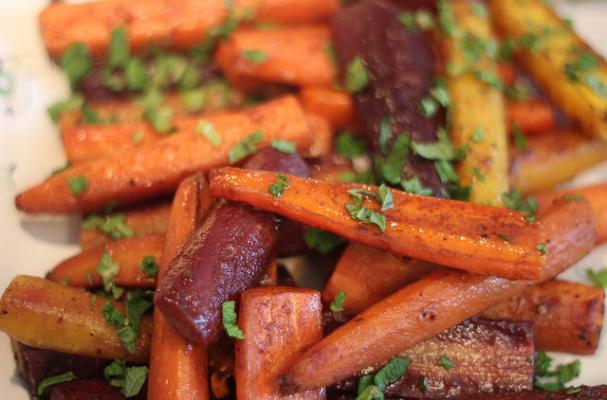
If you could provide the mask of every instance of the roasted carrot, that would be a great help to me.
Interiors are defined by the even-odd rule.
[[[247,203],[259,208],[277,213],[302,223],[330,231],[345,238],[398,254],[483,274],[491,274],[516,279],[538,279],[546,259],[535,247],[540,243],[545,243],[545,236],[541,225],[528,223],[522,214],[511,210],[456,201],[412,195],[398,190],[391,190],[395,205],[382,213],[386,217],[385,232],[376,226],[362,223],[352,218],[345,206],[356,202],[348,195],[354,190],[377,194],[377,187],[366,185],[329,183],[287,175],[289,186],[278,199],[267,190],[276,181],[276,173],[253,171],[227,167],[213,171],[211,181],[211,190],[213,195]],[[365,201],[364,206],[378,211],[377,202]]]
[[[124,216],[124,223],[132,232],[134,237],[153,235],[163,235],[166,231],[170,210],[170,203],[166,202],[162,202],[155,205],[140,207],[122,212]],[[102,231],[96,228],[90,229],[82,229],[80,236],[80,248],[84,251],[99,245],[113,241],[114,240]]]
[[[152,325],[151,317],[143,317],[141,321],[141,330],[133,353],[128,352],[121,344],[116,329],[108,324],[102,312],[107,300],[99,296],[38,277],[19,275],[12,280],[0,299],[0,330],[20,342],[30,346],[72,354],[111,359],[117,359],[141,363],[148,359]],[[114,303],[114,307],[124,313],[124,307],[118,303]]]
[[[510,298],[525,289],[531,283],[526,281],[513,281],[495,277],[487,277],[446,269],[441,269],[405,287],[369,308],[322,340],[302,355],[284,378],[284,392],[291,392],[329,385],[356,373],[367,367],[375,367],[386,362],[393,356],[477,314],[486,309]],[[595,243],[592,209],[586,201],[566,202],[560,199],[538,215],[546,230],[548,239],[547,243],[548,261],[544,269],[543,278],[548,279],[561,272],[590,251]]]
[[[110,203],[121,205],[135,202],[171,192],[185,176],[197,171],[206,171],[214,167],[229,164],[229,151],[243,141],[250,142],[244,150],[267,147],[275,138],[294,142],[300,150],[305,150],[311,142],[310,129],[302,109],[294,97],[287,96],[250,109],[241,113],[223,114],[212,119],[212,127],[221,138],[221,142],[217,148],[204,136],[195,132],[197,125],[193,120],[190,131],[174,134],[153,144],[114,154],[73,167],[18,195],[16,199],[17,208],[30,213],[66,213],[89,212],[102,209]],[[110,147],[116,147],[116,142],[110,142]]]
[[[291,365],[299,355],[322,338],[322,324],[320,294],[314,290],[280,287],[268,287],[246,290],[241,294],[238,318],[238,325],[244,334],[244,339],[236,342],[235,374],[238,399],[325,399],[324,388],[306,391],[293,396],[281,396],[279,388],[279,378]]]
[[[324,116],[331,124],[336,129],[342,129],[350,127],[354,124],[354,113],[352,100],[349,94],[342,90],[333,89],[328,87],[311,86],[309,87],[304,87],[300,90],[299,97],[305,110],[310,113]]]
[[[432,264],[396,256],[387,252],[356,243],[350,243],[339,260],[322,293],[323,303],[327,305],[333,301],[338,292],[343,291],[346,295],[346,300],[342,310],[348,315],[355,315],[409,283],[413,282],[436,269]]]
[[[517,77],[517,73],[512,63],[506,62],[500,62],[497,64],[498,74],[500,79],[505,85],[509,86],[513,85],[516,81]]]
[[[155,262],[159,260],[164,246],[164,235],[153,235],[119,240],[97,246],[82,252],[60,263],[49,272],[46,278],[56,282],[67,282],[70,286],[83,287],[98,287],[103,285],[101,277],[96,271],[104,252],[108,253],[114,262],[119,263],[119,271],[114,279],[116,285],[134,288],[155,288],[156,284],[155,276],[144,273],[141,264],[145,257],[151,256]]]
[[[154,324],[148,388],[148,398],[154,400],[159,399],[173,399],[177,400],[196,399],[204,400],[209,398],[207,375],[207,351],[205,347],[192,345],[171,326],[160,312],[156,310],[153,317]],[[159,280],[163,279],[168,266],[211,203],[207,182],[200,173],[184,180],[178,188],[174,199],[162,258],[160,263]]]
[[[298,86],[308,86],[313,85],[328,86],[334,83],[336,76],[336,67],[327,52],[327,48],[330,44],[330,29],[326,26],[309,26],[284,28],[277,30],[254,30],[250,29],[237,31],[232,34],[227,41],[221,44],[216,53],[215,60],[222,70],[226,71],[227,79],[241,78],[270,83],[277,83]]]
[[[525,134],[546,133],[555,129],[556,123],[556,115],[554,109],[545,100],[539,99],[530,99],[519,102],[511,102],[507,103],[506,112],[507,121],[511,131],[518,128]]]
[[[323,156],[316,159],[308,160],[308,164],[310,167],[311,177],[315,179],[330,182],[340,182],[351,181],[356,175],[351,161],[336,154],[328,154],[330,155]]]
[[[306,117],[307,119],[314,137],[313,142],[305,156],[314,157],[318,157],[330,154],[333,146],[333,129],[329,122],[324,116],[310,113],[306,113]]]
[[[579,173],[607,159],[607,144],[600,139],[588,137],[581,132],[572,130],[557,130],[541,135],[531,135],[526,138],[525,144],[513,145],[511,151],[512,156],[510,164],[510,181],[512,186],[524,194],[531,194],[552,189],[559,184],[569,181]]]
[[[600,289],[585,285],[558,280],[552,280],[541,284],[532,286],[519,295],[482,312],[482,316],[495,319],[523,321],[533,321],[534,340],[537,348],[548,351],[556,351],[579,354],[594,354],[598,346],[603,323],[605,292]]]
[[[117,0],[108,0],[83,3],[53,3],[44,9],[40,15],[39,20],[44,42],[50,54],[54,57],[59,57],[71,45],[77,42],[84,43],[95,57],[104,55],[108,47],[112,29],[118,26],[126,26],[131,47],[136,51],[144,51],[150,44],[162,45],[168,43],[175,49],[185,49],[198,45],[211,29],[219,26],[228,15],[230,11],[223,1],[215,0],[202,3],[189,0],[178,0],[146,1],[128,6]],[[291,22],[310,22],[328,19],[338,8],[340,3],[336,0],[239,0],[235,2],[233,11],[237,16],[249,11],[258,21]]]

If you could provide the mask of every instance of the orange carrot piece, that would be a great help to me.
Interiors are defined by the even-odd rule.
[[[279,389],[279,377],[289,368],[299,355],[322,338],[322,307],[319,293],[313,290],[281,287],[277,286],[245,290],[241,295],[238,317],[238,325],[244,333],[244,339],[236,341],[235,375],[238,399],[293,399],[325,399],[324,388],[307,391],[291,396],[281,396]]]
[[[517,74],[513,64],[504,62],[502,62],[497,64],[498,72],[500,79],[506,86],[510,86],[514,84],[517,78]]]
[[[541,224],[529,224],[521,213],[505,209],[463,202],[413,195],[397,190],[391,190],[395,205],[382,213],[386,217],[385,233],[376,226],[361,223],[351,217],[345,206],[353,203],[348,191],[354,189],[377,193],[377,187],[368,185],[331,183],[291,176],[287,176],[289,187],[278,199],[267,190],[276,180],[276,173],[226,167],[212,172],[211,189],[213,195],[247,203],[259,208],[277,213],[299,222],[333,232],[342,237],[405,256],[462,269],[475,273],[495,275],[513,279],[538,279],[546,259],[536,248],[537,244],[547,242]],[[378,211],[376,202],[366,201],[365,207]]]
[[[344,291],[346,295],[343,311],[348,315],[355,315],[409,283],[413,282],[435,270],[437,266],[420,261],[399,257],[387,252],[356,243],[350,243],[339,260],[322,293],[323,303],[327,305],[331,303],[339,291]]]
[[[287,393],[330,385],[369,367],[376,367],[386,362],[393,356],[519,293],[532,283],[527,281],[513,281],[500,278],[469,274],[449,269],[441,269],[407,286],[372,306],[316,344],[303,355],[283,378],[283,390]],[[566,202],[561,200],[552,204],[547,210],[540,212],[538,216],[542,224],[546,227],[548,258],[542,279],[550,279],[587,254],[594,246],[594,231],[592,210],[586,201]]]
[[[228,154],[232,148],[260,129],[263,133],[261,142],[257,144],[257,148],[268,147],[274,138],[294,142],[302,152],[311,144],[310,127],[300,106],[294,97],[288,96],[250,109],[241,113],[223,114],[209,119],[222,139],[217,148],[203,135],[195,133],[197,124],[193,120],[189,130],[173,134],[152,144],[128,151],[123,151],[73,167],[18,195],[15,202],[19,209],[31,213],[68,213],[89,212],[102,209],[110,203],[121,205],[132,203],[171,192],[185,176],[198,171],[205,171],[229,163]],[[70,183],[77,184],[81,192],[71,190]],[[116,142],[109,142],[110,148],[117,148]]]
[[[332,150],[334,133],[329,121],[323,116],[306,112],[307,119],[314,137],[313,142],[308,151],[304,156],[313,157],[318,157],[330,154]]]
[[[137,237],[114,241],[103,245],[103,244],[82,252],[60,263],[47,275],[47,279],[57,282],[67,282],[70,286],[83,287],[102,287],[102,278],[97,272],[97,268],[104,252],[108,252],[114,262],[120,265],[119,271],[114,280],[117,285],[135,288],[156,288],[156,277],[146,275],[141,267],[141,263],[144,257],[153,256],[155,260],[160,260],[162,249],[164,245],[164,235],[155,235],[151,236]]]
[[[168,202],[163,202],[154,205],[123,211],[125,224],[133,231],[133,236],[138,237],[152,235],[162,235],[166,232],[171,206]],[[114,240],[101,231],[97,229],[82,229],[80,236],[80,246],[83,251],[105,243],[110,243]]]
[[[336,76],[336,67],[327,53],[327,47],[330,42],[330,29],[326,26],[310,26],[308,27],[293,27],[274,30],[240,30],[233,33],[228,40],[220,45],[216,53],[215,60],[222,70],[226,71],[226,76],[231,80],[238,78],[252,79],[256,81],[301,86],[317,85],[328,86],[335,82]]]
[[[552,189],[562,183],[569,181],[581,172],[607,159],[607,143],[598,138],[589,138],[581,132],[572,130],[556,130],[539,135],[531,135],[527,137],[525,149],[520,149],[515,146],[511,147],[510,178],[511,185],[524,194],[531,194]]]
[[[529,134],[549,132],[555,128],[556,124],[556,117],[555,112],[551,106],[546,101],[539,99],[531,99],[519,102],[508,102],[506,108],[506,116],[508,125],[512,131],[516,125],[524,134]]]
[[[60,57],[71,44],[78,42],[84,43],[95,57],[100,57],[106,53],[110,40],[111,32],[115,27],[123,26],[127,29],[130,44],[134,51],[142,51],[153,44],[162,45],[169,43],[172,48],[183,50],[198,45],[212,28],[220,26],[230,12],[222,0],[215,0],[202,2],[194,0],[145,0],[130,5],[118,0],[100,0],[83,3],[52,3],[41,12],[39,19],[43,40],[50,54],[54,57]],[[326,20],[337,11],[340,3],[336,0],[236,0],[234,6],[234,13],[240,15],[249,10],[256,20],[280,22],[310,22]]]
[[[326,87],[320,87],[313,86],[302,88],[299,95],[301,101],[304,108],[307,112],[323,116],[330,122],[335,129],[343,129],[354,125],[354,112],[352,100],[350,96],[347,92]]]
[[[488,318],[503,320],[532,321],[536,348],[548,351],[556,351],[579,354],[594,354],[598,346],[603,324],[605,291],[591,286],[557,280],[551,280],[527,289],[521,294],[482,312],[481,316]]]
[[[152,338],[152,349],[150,357],[150,368],[148,384],[148,398],[152,400],[170,399],[177,400],[202,400],[209,399],[207,372],[207,349],[190,343],[173,328],[159,311],[154,311],[153,321],[154,327]],[[162,258],[160,263],[159,280],[163,278],[172,259],[178,252],[197,223],[211,203],[207,182],[200,173],[184,180],[178,188],[174,199]]]
[[[355,177],[356,173],[353,168],[351,161],[335,154],[330,154],[326,156],[323,156],[309,162],[311,177],[315,179],[330,182],[342,182],[350,180],[351,177]]]

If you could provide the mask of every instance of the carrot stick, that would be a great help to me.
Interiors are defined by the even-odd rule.
[[[548,351],[556,351],[579,354],[594,354],[598,346],[603,323],[605,292],[597,288],[580,284],[557,280],[552,280],[527,289],[521,294],[482,312],[481,316],[494,319],[522,321],[533,321],[534,340],[537,348]]]
[[[342,237],[405,256],[467,270],[471,272],[496,275],[516,279],[538,279],[546,259],[535,247],[540,243],[545,243],[545,236],[541,224],[528,224],[521,213],[500,208],[414,195],[391,189],[395,205],[382,213],[386,217],[385,233],[376,226],[361,223],[351,217],[345,205],[355,203],[347,191],[354,189],[377,193],[377,187],[366,185],[329,183],[287,175],[289,186],[278,199],[267,190],[276,180],[276,173],[261,171],[253,171],[227,167],[212,172],[211,189],[213,195],[247,203],[259,208],[277,213],[299,222],[333,232]],[[366,201],[365,207],[377,210],[376,202]]]
[[[281,395],[279,389],[279,377],[297,358],[301,353],[322,338],[322,307],[319,293],[313,290],[281,287],[267,287],[246,290],[241,294],[238,318],[238,325],[244,333],[244,339],[236,342],[235,374],[238,399],[319,399],[325,399],[324,388],[298,393],[295,397]]]
[[[308,87],[303,87],[300,92],[299,97],[305,110],[310,113],[321,115],[328,119],[335,129],[342,129],[350,127],[354,124],[354,113],[352,100],[348,93],[342,90],[331,89],[327,87],[310,86]]]
[[[0,330],[20,342],[30,346],[66,353],[101,358],[125,360],[129,362],[142,363],[147,361],[149,350],[152,325],[151,318],[144,316],[141,321],[141,330],[133,353],[128,352],[120,342],[117,331],[113,326],[108,325],[102,311],[108,300],[98,296],[42,278],[20,275],[12,280],[0,299]],[[124,313],[124,306],[114,301],[114,307]]]
[[[531,99],[519,102],[508,102],[506,108],[506,118],[511,130],[516,127],[526,134],[542,133],[551,131],[555,128],[556,122],[556,116],[552,107],[546,101],[539,99]]]
[[[128,5],[118,0],[108,0],[83,3],[52,3],[41,12],[39,19],[43,40],[50,54],[54,57],[60,57],[71,44],[78,42],[84,43],[95,57],[99,57],[106,53],[112,30],[118,26],[123,26],[127,29],[130,44],[134,51],[141,52],[153,44],[162,45],[169,43],[172,48],[183,50],[198,45],[211,29],[220,26],[229,14],[229,10],[222,0],[216,0],[203,2],[184,0],[167,0],[143,1],[133,5]],[[328,19],[338,8],[340,3],[336,0],[237,0],[234,5],[234,14],[239,15],[248,10],[258,21],[291,22],[310,22]]]
[[[324,116],[311,113],[306,113],[306,117],[310,126],[310,128],[313,133],[314,140],[308,151],[304,156],[313,157],[318,157],[330,154],[332,150],[334,133],[332,127],[329,122]]]
[[[197,171],[204,171],[229,163],[228,155],[231,149],[246,139],[261,139],[256,148],[268,147],[273,139],[280,139],[294,142],[300,150],[305,150],[311,141],[310,129],[304,114],[294,97],[287,96],[250,109],[241,113],[223,114],[212,118],[213,128],[222,139],[217,148],[205,136],[195,133],[196,122],[191,121],[191,129],[175,134],[149,145],[142,146],[131,151],[118,152],[103,158],[75,166],[18,195],[16,199],[17,208],[30,213],[66,213],[89,212],[102,209],[110,203],[121,205],[132,203],[171,192],[185,176]],[[70,183],[76,184],[81,191],[72,191]],[[109,142],[110,148],[117,148],[116,142]],[[251,135],[259,130],[261,134]]]
[[[152,235],[163,235],[166,231],[171,207],[169,202],[163,202],[154,205],[127,210],[123,212],[125,225],[133,231],[133,237],[138,237]],[[84,251],[105,243],[111,243],[113,239],[97,228],[92,229],[82,229],[80,236],[80,248]]]
[[[291,392],[330,385],[342,379],[355,374],[367,367],[375,367],[387,361],[393,356],[439,333],[524,290],[531,283],[524,281],[512,281],[500,278],[469,274],[447,269],[441,269],[402,289],[372,306],[316,344],[301,357],[284,377],[283,391]],[[594,245],[594,231],[592,211],[586,201],[566,202],[561,200],[554,203],[545,211],[540,213],[539,217],[547,232],[548,261],[544,269],[543,278],[548,279],[561,272],[590,251]]]
[[[151,256],[156,260],[160,259],[164,241],[164,235],[138,237],[120,240],[98,246],[82,252],[60,263],[47,275],[47,279],[57,282],[67,282],[70,286],[83,287],[99,287],[103,285],[101,277],[97,272],[97,268],[104,252],[108,252],[113,261],[119,264],[119,271],[114,280],[117,285],[135,288],[155,288],[156,284],[155,276],[146,275],[141,266],[144,257]]]
[[[559,184],[569,181],[579,173],[607,159],[607,145],[604,141],[594,138],[589,138],[581,132],[569,130],[557,130],[541,135],[531,135],[526,138],[526,146],[522,149],[512,145],[512,154],[510,172],[510,179],[512,186],[518,189],[522,194],[531,194],[552,189]]]
[[[323,303],[327,305],[331,303],[339,291],[344,291],[347,297],[342,310],[348,315],[354,315],[359,313],[375,303],[409,283],[413,282],[436,269],[433,265],[423,262],[399,257],[387,252],[356,243],[350,243],[339,260],[322,293]]]
[[[221,44],[216,52],[215,61],[231,80],[241,78],[270,83],[276,83],[299,86],[319,85],[329,86],[336,80],[336,67],[327,53],[327,47],[330,43],[330,29],[325,26],[310,26],[308,27],[294,27],[268,31],[264,30],[242,30],[234,32],[227,41]]]
[[[196,399],[204,400],[209,398],[207,374],[207,348],[191,344],[170,325],[159,311],[155,310],[153,318],[154,324],[148,386],[148,398],[152,400],[169,399],[177,400]],[[178,188],[174,200],[164,249],[159,272],[159,280],[163,279],[168,266],[211,203],[207,182],[200,173],[184,180]]]

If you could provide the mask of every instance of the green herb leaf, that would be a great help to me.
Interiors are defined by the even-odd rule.
[[[384,211],[389,209],[393,207],[394,206],[394,202],[392,193],[389,187],[382,183],[379,187],[378,191],[380,199],[381,207],[381,211]]]
[[[278,172],[277,176],[277,180],[268,188],[268,192],[272,194],[273,196],[277,198],[281,197],[285,190],[289,187],[289,183],[287,177],[283,174]]]
[[[97,229],[114,240],[122,239],[134,236],[134,230],[126,224],[125,215],[118,212],[117,214],[101,216],[97,215],[91,215],[84,220],[82,224],[82,229],[86,230]]]
[[[271,143],[271,147],[277,150],[287,154],[293,154],[297,151],[296,145],[294,142],[285,140],[274,139]]]
[[[69,187],[72,194],[77,197],[83,193],[89,185],[88,181],[85,176],[76,176],[67,178],[67,183]]]
[[[142,260],[140,264],[140,267],[143,271],[146,276],[152,277],[156,277],[159,271],[159,266],[156,261],[156,257],[152,255],[146,255]]]
[[[537,250],[544,255],[548,255],[548,250],[545,243],[538,243],[536,247]]]
[[[445,355],[441,355],[440,360],[439,358],[438,364],[447,370],[451,370],[453,367],[453,363],[451,359],[447,356]]]
[[[434,142],[419,142],[413,141],[411,147],[416,154],[426,159],[433,160],[453,160],[456,156],[454,148],[445,131],[441,129],[437,133],[438,137],[438,141]]]
[[[335,296],[331,304],[330,303],[330,308],[332,312],[339,312],[343,311],[344,305],[346,301],[346,293],[342,290],[340,290]]]
[[[515,122],[512,126],[512,131],[516,148],[523,151],[528,149],[526,138],[525,136],[516,123]]]
[[[552,362],[552,358],[547,355],[544,351],[539,351],[535,357],[535,374],[540,377],[546,376],[550,367]]]
[[[422,392],[424,392],[427,390],[428,384],[428,378],[425,376],[421,376],[419,380],[419,385]]]
[[[564,196],[564,200],[567,202],[580,201],[584,199],[584,196],[580,194],[569,194]]]
[[[360,56],[356,56],[347,66],[346,71],[345,86],[348,92],[353,93],[358,92],[362,90],[368,85],[369,81],[369,75],[363,60]]]
[[[326,254],[345,242],[345,240],[338,236],[330,232],[325,231],[317,228],[308,228],[304,233],[304,239],[308,247],[322,254]]]
[[[83,78],[88,75],[92,68],[92,63],[90,54],[88,49],[83,43],[75,43],[68,48],[62,56],[60,61],[60,65],[67,75],[70,82],[73,87]]]
[[[380,148],[384,154],[387,149],[388,142],[390,138],[392,130],[392,126],[394,123],[394,118],[391,116],[383,116],[380,122],[379,141]]]
[[[373,383],[373,375],[364,375],[359,379],[357,387],[357,395],[359,395],[368,387]]]
[[[484,182],[485,180],[485,176],[480,170],[478,167],[475,166],[471,168],[473,176],[481,182]]]
[[[455,170],[450,162],[446,160],[436,160],[434,163],[435,168],[439,175],[441,182],[445,183],[454,182],[458,182],[459,178],[458,174]]]
[[[202,111],[207,101],[207,91],[203,88],[195,88],[197,89],[186,90],[180,92],[180,98],[186,109],[190,113],[196,113]]]
[[[229,337],[235,338],[241,340],[243,340],[245,337],[243,333],[237,325],[237,314],[235,308],[235,301],[227,301],[222,304],[222,311],[223,325]]]
[[[400,183],[405,159],[409,152],[410,146],[410,138],[405,134],[401,134],[395,140],[392,147],[384,161],[378,169],[382,177],[391,184],[395,185]]]
[[[214,128],[213,124],[207,121],[201,120],[198,124],[196,128],[195,132],[205,137],[214,147],[218,147],[221,145],[222,139],[218,132]]]
[[[97,271],[98,275],[102,278],[103,283],[105,292],[110,293],[119,294],[121,295],[120,291],[116,292],[115,287],[114,280],[119,271],[120,267],[119,263],[115,262],[111,257],[110,253],[106,250],[103,253],[99,263],[97,267]]]
[[[384,400],[384,396],[383,391],[379,388],[375,386],[368,386],[361,393],[360,392],[356,398],[356,400]]]
[[[335,142],[335,152],[340,155],[346,158],[350,159],[354,159],[359,157],[365,154],[366,150],[366,146],[364,141],[359,137],[353,135],[349,133],[345,132],[337,135]]]
[[[144,62],[138,57],[134,57],[129,59],[124,70],[126,87],[130,90],[134,91],[138,91],[142,90],[145,86],[148,79]]]
[[[534,385],[536,389],[547,391],[558,391],[566,389],[566,384],[580,375],[580,360],[576,360],[570,363],[556,366],[553,370],[549,370],[552,360],[542,351],[537,353],[535,361],[536,375]]]
[[[400,12],[397,17],[398,19],[405,28],[410,31],[414,31],[416,30],[416,26],[415,17],[413,13],[409,12]]]
[[[418,26],[423,30],[429,30],[435,27],[435,23],[434,19],[431,13],[425,10],[418,10],[415,14],[415,20]]]
[[[431,97],[425,97],[420,101],[419,106],[420,109],[422,113],[425,117],[430,118],[434,116],[438,110],[439,109],[439,105],[436,100],[435,100]]]
[[[125,362],[120,360],[115,360],[104,369],[104,375],[111,385],[115,387],[121,388],[121,393],[127,398],[132,397],[140,393],[147,378],[148,368],[144,366],[139,366],[127,367]]]
[[[410,358],[396,357],[391,360],[375,374],[374,379],[374,384],[378,387],[383,390],[387,387],[393,383],[397,381],[404,375],[411,363]]]
[[[263,132],[259,130],[254,132],[248,136],[241,142],[235,146],[230,150],[228,154],[228,158],[230,163],[234,163],[239,161],[253,154],[257,151],[257,144],[261,143],[263,139]]]
[[[124,326],[126,319],[125,315],[119,310],[115,308],[111,300],[108,300],[103,308],[101,312],[105,319],[107,324],[114,327],[118,328]]]
[[[123,25],[112,29],[108,51],[107,64],[109,68],[124,67],[129,60],[130,52],[126,28]]]
[[[152,304],[153,292],[149,291],[135,290],[137,291],[132,291],[127,294],[126,304],[127,318],[129,326],[133,328],[135,334],[135,338],[139,334],[142,316],[151,308]],[[133,345],[135,344],[133,340]]]
[[[263,63],[268,60],[268,55],[264,52],[260,50],[243,50],[240,54],[242,57],[253,64],[258,65]]]
[[[472,136],[470,137],[470,141],[472,141],[474,143],[479,143],[483,141],[484,137],[484,132],[482,128],[477,126],[474,131]]]
[[[171,108],[167,106],[162,106],[162,107],[147,109],[143,114],[143,118],[148,121],[156,132],[165,134],[173,131],[174,127],[172,121],[173,112]]]
[[[419,179],[420,178],[416,176],[408,180],[404,180],[400,183],[404,191],[410,193],[425,196],[429,196],[432,194],[432,190],[430,188],[424,187]]]
[[[359,221],[363,223],[372,224],[376,225],[383,233],[385,230],[386,220],[385,216],[379,213],[365,207],[358,203],[355,204],[346,204],[345,206],[350,215],[352,219]]]
[[[590,269],[586,269],[586,275],[589,280],[597,287],[603,289],[607,289],[607,269],[604,268],[597,271]]]
[[[71,381],[77,378],[72,371],[46,378],[41,381],[38,387],[37,392],[38,396],[42,396],[48,387],[62,383]]]
[[[54,122],[58,122],[59,119],[64,112],[73,111],[80,111],[84,103],[83,97],[79,95],[73,95],[68,99],[63,101],[59,101],[53,104],[47,108],[47,112],[49,116]]]
[[[522,212],[522,213],[526,214],[526,218],[529,223],[535,221],[535,214],[537,210],[538,205],[536,199],[532,197],[525,197],[519,192],[515,189],[513,189],[508,192],[502,193],[502,200],[504,207]]]

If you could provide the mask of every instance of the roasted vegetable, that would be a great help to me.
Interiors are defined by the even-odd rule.
[[[568,389],[556,392],[538,391],[525,391],[518,393],[513,393],[494,395],[490,398],[493,400],[603,400],[607,395],[607,385],[601,385],[597,386],[582,386]],[[488,397],[484,395],[471,395],[454,398],[454,400],[484,400]]]
[[[506,110],[506,117],[508,122],[508,126],[511,131],[518,129],[525,134],[548,133],[554,130],[556,125],[556,114],[550,104],[543,100],[539,99],[531,99],[523,101],[507,103]]]
[[[301,102],[306,112],[324,116],[331,124],[334,129],[341,129],[351,127],[354,123],[354,111],[351,97],[345,91],[324,87],[308,86],[301,89],[299,96]]]
[[[76,380],[52,386],[50,390],[50,400],[122,400],[126,398],[120,392],[120,390],[112,386],[104,380],[100,379],[87,379],[83,380]],[[143,398],[138,396],[135,398]]]

